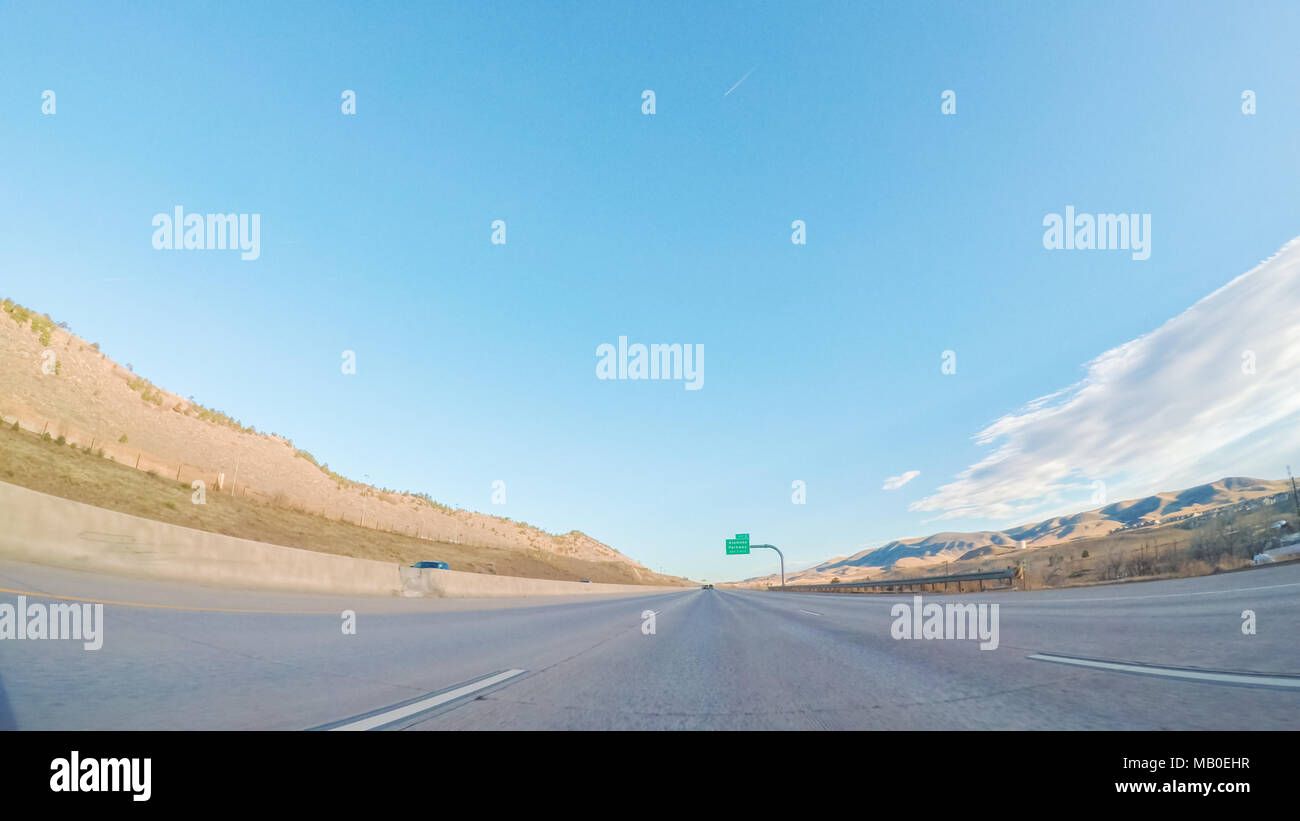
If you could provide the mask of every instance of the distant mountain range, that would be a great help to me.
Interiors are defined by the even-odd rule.
[[[920,538],[898,540],[845,557],[828,560],[812,568],[787,575],[787,582],[829,580],[832,576],[847,580],[884,568],[924,567],[940,563],[981,558],[1019,548],[1022,541],[1025,548],[1038,548],[1080,539],[1104,536],[1117,531],[1166,524],[1239,503],[1273,496],[1291,489],[1289,481],[1230,477],[1208,484],[1114,503],[1092,510],[1066,516],[1060,516],[999,531],[943,532]],[[746,582],[765,582],[773,577],[760,577]]]

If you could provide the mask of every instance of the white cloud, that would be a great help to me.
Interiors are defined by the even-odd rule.
[[[1092,481],[1104,480],[1111,500],[1170,490],[1228,476],[1280,477],[1287,463],[1300,460],[1300,237],[1288,243],[1277,255],[1232,281],[1150,333],[1112,349],[1087,364],[1085,377],[1074,385],[1035,400],[988,425],[974,440],[994,450],[929,496],[910,505],[909,510],[939,512],[938,519],[971,518],[1007,519],[1086,509]],[[1243,372],[1246,352],[1253,352],[1255,374]]]
[[[909,470],[900,475],[887,478],[882,488],[884,490],[895,490],[905,485],[913,479],[918,476],[920,472],[916,470]]]

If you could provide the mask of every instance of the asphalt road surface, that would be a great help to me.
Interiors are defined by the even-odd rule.
[[[893,605],[912,602],[912,595],[805,594],[693,589],[654,595],[487,601],[314,596],[233,591],[140,581],[0,561],[0,603],[51,603],[50,595],[105,602],[103,648],[90,652],[78,641],[0,640],[0,729],[1300,729],[1300,563],[1202,578],[1066,590],[923,596],[926,603],[999,604],[998,647],[981,651],[978,640],[902,640],[891,637]],[[356,635],[343,634],[343,610],[356,612]],[[1253,611],[1255,635],[1243,634],[1243,611]],[[642,617],[654,610],[652,635]]]

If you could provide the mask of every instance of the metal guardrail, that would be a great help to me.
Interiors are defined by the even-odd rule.
[[[907,592],[930,585],[949,584],[955,582],[958,586],[958,592],[962,592],[961,585],[966,582],[979,582],[979,590],[985,590],[985,581],[1005,581],[1013,588],[1020,573],[1013,567],[1002,570],[953,575],[887,580],[829,583],[804,585],[769,586],[769,590],[796,592],[833,592],[857,590],[878,589],[896,592]]]

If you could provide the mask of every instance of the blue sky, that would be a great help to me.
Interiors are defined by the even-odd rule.
[[[1300,8],[1293,3],[870,4],[634,3],[368,4],[131,4],[0,3],[0,294],[53,316],[160,386],[287,437],[345,475],[560,531],[578,528],[654,568],[713,581],[775,571],[774,556],[725,557],[722,541],[737,531],[784,548],[792,567],[934,530],[994,529],[1026,520],[1026,515],[966,516],[939,490],[992,452],[975,435],[1025,404],[1089,378],[1086,363],[1161,326],[1300,235]],[[1285,460],[1252,457],[1134,466],[1119,458],[1083,469],[1056,453],[1051,469],[1136,495],[1234,474],[1282,475]],[[154,250],[151,218],[173,209],[261,214],[261,256]],[[704,345],[704,389],[688,392],[679,381],[598,381],[595,348],[618,339]],[[1151,213],[1153,253],[1045,251],[1042,218],[1065,210]],[[1042,508],[1089,508],[1087,490],[1061,497],[1059,488],[1036,501]],[[340,373],[341,351],[357,351],[357,375]],[[342,90],[356,90],[357,115],[340,113]],[[41,115],[42,90],[57,92],[57,114]],[[489,242],[494,219],[507,221],[506,245]],[[507,482],[507,505],[489,503],[495,479]],[[807,482],[807,504],[791,504],[791,481]],[[940,114],[943,90],[957,92],[957,114]],[[920,471],[899,490],[881,490],[886,478]],[[940,373],[942,351],[957,352],[957,374]],[[806,221],[807,245],[790,243],[794,219]],[[1256,92],[1257,114],[1242,115],[1242,90]],[[1218,322],[1244,329],[1253,315],[1227,313]],[[655,90],[656,114],[642,114],[642,90]],[[1173,388],[1189,397],[1208,387],[1187,379]],[[1278,445],[1267,424],[1247,432]]]

